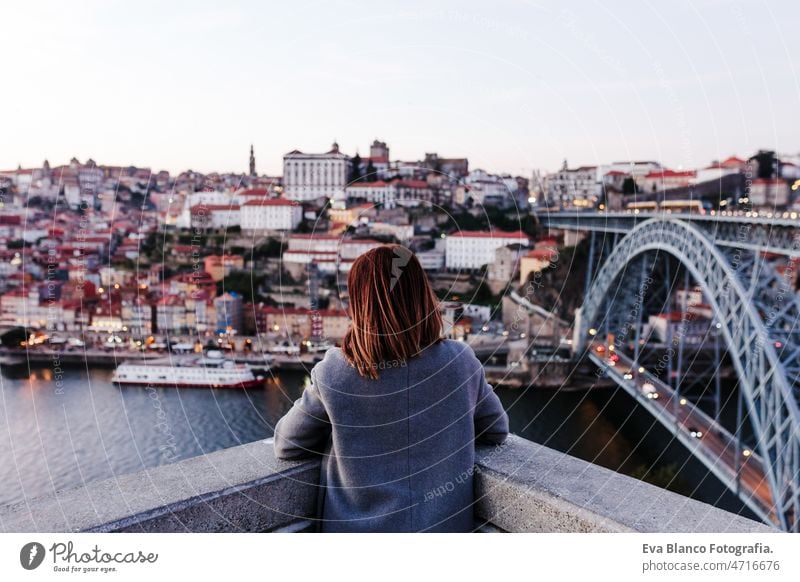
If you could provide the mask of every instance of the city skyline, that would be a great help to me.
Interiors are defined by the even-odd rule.
[[[750,155],[762,147],[787,155],[800,152],[800,142],[790,122],[800,94],[788,33],[798,24],[799,7],[787,2],[769,5],[710,1],[672,5],[668,10],[649,6],[604,7],[588,3],[566,9],[553,4],[504,3],[501,11],[472,4],[410,5],[364,9],[356,3],[317,3],[267,8],[239,2],[226,9],[201,3],[190,12],[173,7],[130,8],[89,4],[79,11],[55,4],[1,8],[5,21],[14,22],[7,41],[17,49],[6,67],[7,76],[27,80],[8,95],[6,131],[12,138],[0,145],[0,169],[39,166],[45,158],[56,164],[91,157],[104,164],[149,167],[155,171],[246,172],[248,147],[254,143],[259,174],[280,175],[283,155],[292,149],[322,153],[335,138],[344,153],[365,155],[373,138],[388,141],[393,159],[418,160],[427,152],[470,158],[470,167],[520,175],[557,169],[565,158],[575,167],[626,159],[655,159],[672,168],[692,168],[733,155]]]

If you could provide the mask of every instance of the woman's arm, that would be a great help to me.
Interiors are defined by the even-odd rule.
[[[474,415],[475,433],[476,441],[491,444],[499,444],[504,442],[509,432],[509,424],[508,415],[504,410],[498,396],[494,392],[491,386],[486,382],[484,370],[481,365],[479,381],[480,385]]]
[[[328,415],[316,385],[314,372],[312,368],[311,377],[311,383],[287,413],[275,426],[274,443],[275,454],[280,459],[291,460],[310,456],[323,452],[331,432],[331,426]]]

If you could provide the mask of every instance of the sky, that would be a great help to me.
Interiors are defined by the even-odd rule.
[[[470,167],[529,176],[534,169],[553,171],[566,159],[571,167],[631,159],[657,159],[670,168],[694,168],[733,154],[748,156],[761,147],[792,155],[800,152],[800,4],[797,0],[573,2],[511,0],[473,1],[381,1],[159,2],[139,1],[41,2],[34,0],[0,5],[3,30],[0,58],[5,84],[0,94],[0,169],[63,164],[73,157],[105,164],[179,170],[247,172],[250,143],[255,147],[258,173],[280,175],[283,154],[294,149],[323,153],[336,139],[345,153],[366,155],[373,139],[387,141],[393,159],[420,160],[427,151],[446,157],[469,157]]]

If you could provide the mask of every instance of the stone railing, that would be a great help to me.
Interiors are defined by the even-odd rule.
[[[318,460],[287,462],[275,459],[270,439],[243,445],[145,471],[96,482],[17,505],[0,508],[0,528],[7,532],[217,532],[312,531],[315,513],[320,465]],[[504,446],[479,448],[475,471],[476,521],[479,531],[537,532],[759,532],[777,531],[764,525],[549,449],[512,435]]]

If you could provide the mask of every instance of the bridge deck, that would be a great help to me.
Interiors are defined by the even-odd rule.
[[[591,344],[589,358],[611,378],[649,411],[708,467],[717,477],[738,494],[742,501],[764,520],[773,523],[778,523],[767,478],[760,459],[752,450],[746,457],[736,444],[736,437],[687,399],[683,399],[667,384],[648,372],[639,373],[633,360],[618,352],[619,359],[615,364],[595,350],[598,344]],[[656,398],[648,397],[643,387],[648,382],[655,390]],[[698,439],[690,435],[693,430],[703,432]],[[632,370],[633,379],[625,379],[624,374]]]

